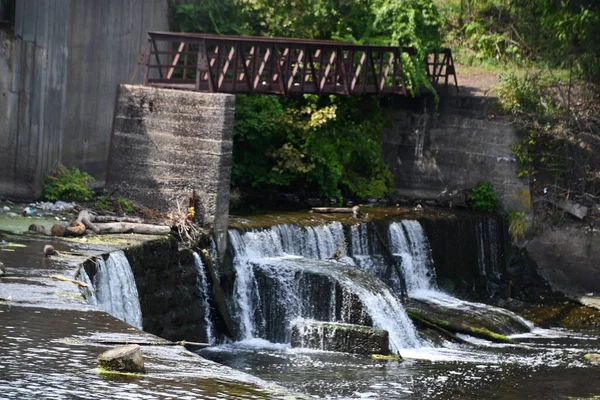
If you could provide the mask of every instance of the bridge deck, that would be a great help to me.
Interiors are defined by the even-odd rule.
[[[410,48],[356,44],[332,41],[258,37],[229,36],[162,32],[149,32],[147,48],[140,60],[145,66],[143,85],[150,86],[208,92],[233,93],[258,93],[282,95],[305,94],[361,95],[368,94],[383,95],[387,94],[406,95],[407,91],[401,53],[414,54],[414,50]],[[449,77],[453,77],[458,90],[451,49],[442,49],[438,52],[432,53],[427,58],[427,73],[433,84],[444,83],[447,88]]]

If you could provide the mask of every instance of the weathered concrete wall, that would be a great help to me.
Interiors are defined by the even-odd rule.
[[[505,210],[529,211],[531,206],[528,181],[517,178],[517,162],[511,151],[511,146],[519,141],[514,126],[487,119],[488,112],[493,109],[494,99],[470,97],[451,97],[442,100],[439,111],[439,117],[434,117],[433,112],[417,113],[401,109],[390,109],[392,116],[392,124],[383,134],[384,156],[395,177],[395,187],[398,194],[414,198],[434,199],[445,189],[471,188],[483,181],[491,181],[494,185],[494,190],[499,193]]]
[[[145,47],[147,30],[168,31],[168,5],[166,0],[71,0],[70,6],[69,37],[69,59],[67,71],[68,80],[66,87],[66,116],[63,137],[62,159],[65,164],[80,166],[95,177],[101,185],[105,179],[110,142],[111,127],[117,86],[123,83],[129,83],[140,53]],[[138,79],[141,75],[141,68],[138,68]]]
[[[213,94],[125,85],[121,85],[117,97],[107,183],[110,191],[160,210],[174,209],[179,201],[185,210],[194,189],[200,200],[202,222],[213,226],[217,235],[217,243],[220,253],[224,253],[229,206],[229,194],[233,144],[232,140],[235,111],[235,96],[226,94]]]
[[[115,94],[117,85],[129,81],[148,30],[168,30],[168,0],[16,0],[15,36],[7,39],[7,33],[0,34],[0,172],[0,196],[15,199],[28,200],[41,196],[43,176],[60,163],[87,171],[97,178],[99,187],[105,178]]]
[[[600,293],[600,235],[597,231],[584,230],[579,227],[565,227],[561,228],[548,229],[534,237],[531,241],[526,244],[526,249],[537,264],[540,272],[551,284],[555,290],[559,290],[569,294],[579,295],[591,292],[596,294]]]
[[[6,72],[7,84],[2,86],[4,104],[0,104],[0,175],[0,196],[26,200],[40,195],[44,173],[56,165],[60,157],[62,141],[61,132],[63,128],[66,73],[66,66],[68,54],[68,30],[69,0],[45,1],[23,0],[17,2],[15,28],[12,49],[8,54],[3,51],[1,64]]]

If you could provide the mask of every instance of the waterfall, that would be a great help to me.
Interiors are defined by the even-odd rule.
[[[210,295],[208,281],[204,265],[199,255],[195,252],[193,252],[194,263],[198,274],[197,283],[199,289],[202,297],[202,302],[204,314],[205,327],[206,339],[209,344],[214,344],[214,337],[211,317],[210,302],[209,304]]]
[[[235,296],[236,309],[240,324],[241,337],[246,340],[259,336],[274,341],[289,341],[290,322],[297,318],[368,325],[387,330],[390,336],[390,346],[394,352],[404,348],[413,348],[421,345],[415,329],[396,295],[382,282],[374,276],[350,265],[328,260],[339,250],[342,260],[353,262],[346,254],[343,227],[339,222],[324,225],[304,227],[289,225],[279,225],[268,229],[247,231],[242,233],[236,230],[229,230],[229,242],[234,252],[234,264],[236,269]]]
[[[75,278],[88,285],[86,286],[79,286],[80,291],[83,295],[88,303],[88,304],[93,305],[98,305],[98,299],[97,299],[93,284],[83,265],[79,269],[78,273],[77,273]]]
[[[115,252],[111,252],[106,261],[101,257],[96,259],[96,274],[94,275],[93,284],[96,294],[97,304],[103,309],[115,317],[122,320],[139,329],[142,329],[142,316],[135,279],[129,263],[124,253],[120,250]]]
[[[476,228],[476,237],[478,245],[478,263],[480,274],[483,276],[488,276],[496,278],[500,277],[499,268],[499,257],[497,224],[496,219],[492,218],[478,221]]]
[[[435,288],[435,275],[431,258],[429,244],[422,228],[418,221],[410,220],[405,220],[390,224],[389,229],[389,234],[390,248],[394,256],[400,258],[400,263],[404,276],[407,292],[412,293],[421,290],[431,290]]]
[[[407,290],[411,297],[442,308],[455,310],[469,315],[479,320],[495,321],[496,325],[503,325],[509,333],[518,333],[530,330],[533,325],[528,321],[510,311],[481,303],[464,301],[441,291],[436,287],[433,263],[430,254],[430,247],[424,231],[418,221],[403,220],[405,221],[390,223],[389,232],[390,246],[394,255],[401,257]],[[496,276],[499,274],[498,267],[497,225],[495,220],[491,219],[484,222],[479,222],[477,226],[478,252],[478,259],[480,270],[485,274],[486,269]]]

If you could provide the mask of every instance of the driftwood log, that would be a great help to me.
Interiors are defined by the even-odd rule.
[[[113,222],[111,223],[101,223],[95,224],[99,231],[96,233],[127,233],[150,234],[154,234],[159,235],[166,234],[170,233],[171,229],[170,227],[163,225],[155,225],[139,223],[119,222]]]
[[[90,230],[96,233],[127,233],[150,234],[161,235],[170,233],[171,229],[169,226],[148,224],[143,223],[141,219],[136,217],[99,216],[87,210],[82,210],[79,214],[76,220],[71,223],[67,228],[67,234],[74,236],[80,236],[84,234],[86,230]]]
[[[353,208],[347,207],[313,207],[311,210],[316,213],[352,213],[354,212]]]

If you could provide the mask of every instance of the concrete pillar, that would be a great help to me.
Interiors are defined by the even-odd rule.
[[[175,210],[178,204],[185,210],[188,205],[188,200],[194,189],[200,199],[201,219],[204,225],[212,226],[216,232],[218,250],[222,255],[225,250],[229,202],[229,193],[232,158],[232,140],[235,109],[235,96],[227,94],[214,94],[126,85],[121,85],[118,90],[112,136],[107,185],[111,193],[128,198],[162,211]]]

